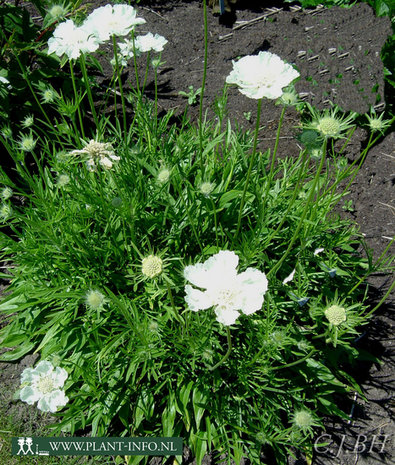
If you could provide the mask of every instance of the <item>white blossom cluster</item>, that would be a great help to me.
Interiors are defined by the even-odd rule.
[[[152,51],[157,52],[161,52],[167,42],[165,38],[157,34],[148,33],[144,35],[134,37],[134,30],[136,26],[144,24],[146,21],[142,18],[137,16],[137,12],[135,8],[126,4],[120,4],[112,5],[108,4],[94,10],[79,27],[70,19],[59,24],[54,31],[53,36],[48,41],[48,54],[55,54],[60,57],[67,56],[69,60],[79,58],[81,54],[91,53],[96,51],[102,43],[112,40],[113,37],[125,37],[124,41],[118,44],[120,55],[120,64],[125,65],[127,60],[138,54]],[[126,38],[132,33],[132,38]]]

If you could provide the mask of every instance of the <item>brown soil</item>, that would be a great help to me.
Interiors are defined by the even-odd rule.
[[[207,83],[204,98],[204,107],[212,115],[210,107],[221,90],[232,67],[232,60],[263,50],[274,52],[297,67],[302,77],[296,86],[297,91],[318,108],[328,108],[331,102],[336,103],[344,109],[364,114],[372,104],[378,109],[385,108],[383,72],[380,51],[391,31],[389,18],[376,18],[371,8],[363,2],[348,9],[337,8],[303,11],[296,6],[285,10],[252,6],[236,10],[237,20],[232,27],[220,24],[219,18],[209,12],[208,19],[209,41]],[[312,464],[334,465],[395,463],[395,406],[394,402],[395,370],[393,341],[395,294],[391,294],[358,343],[381,358],[381,366],[367,361],[356,373],[367,398],[367,403],[358,396],[350,395],[350,422],[327,422],[326,433],[331,435],[332,445],[326,450],[317,448]],[[178,95],[179,90],[186,91],[191,84],[195,90],[201,86],[204,52],[203,12],[201,2],[195,1],[187,2],[172,0],[164,2],[140,2],[137,8],[147,22],[138,31],[158,33],[166,37],[169,41],[161,57],[165,63],[159,70],[159,108],[164,111],[173,108],[177,114],[182,114],[187,104],[186,99]],[[362,168],[350,189],[347,211],[339,207],[340,213],[353,219],[358,223],[375,258],[379,256],[395,233],[395,200],[394,196],[395,170],[395,136],[392,132],[371,150]],[[235,89],[229,89],[228,113],[233,125],[237,124],[248,130],[255,126],[256,103],[243,96]],[[15,414],[15,408],[27,415],[31,408],[20,403],[11,406],[11,396],[18,383],[20,373],[27,363],[25,359],[19,364],[3,364],[0,381],[7,384],[0,397],[1,404]],[[280,109],[267,100],[262,109],[260,140],[260,149],[266,149],[273,145]],[[279,149],[280,156],[300,153],[297,142],[293,137],[297,132],[298,116],[291,110],[286,113]],[[390,276],[380,275],[371,278],[373,288],[372,303],[379,300],[392,281]],[[366,142],[366,131],[357,130],[346,154],[349,159],[354,159]],[[148,75],[147,98],[153,98],[153,77]],[[134,84],[134,69],[125,72],[125,81]],[[193,106],[188,109],[190,117],[196,120],[199,107]],[[100,0],[89,5],[92,9],[108,2]],[[388,434],[383,450],[380,443],[385,439],[380,434]],[[357,435],[366,435],[365,450],[362,445],[363,437]],[[105,73],[111,76],[111,69],[106,65]],[[141,63],[140,76],[146,63]],[[344,446],[339,446],[344,435]],[[305,463],[301,457],[297,463]]]

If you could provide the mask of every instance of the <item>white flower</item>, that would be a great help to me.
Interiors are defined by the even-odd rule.
[[[119,161],[120,157],[115,155],[112,145],[110,143],[106,143],[98,142],[94,140],[90,140],[83,149],[77,150],[70,152],[71,155],[85,154],[89,157],[87,161],[87,165],[90,170],[94,171],[97,166],[97,162],[102,165],[106,169],[111,169],[114,161]]]
[[[221,251],[203,263],[187,266],[184,270],[184,278],[197,287],[205,290],[196,289],[189,285],[185,285],[185,299],[191,311],[198,311],[213,307],[219,322],[228,326],[234,324],[241,312],[247,315],[251,314],[261,309],[268,284],[265,274],[255,268],[249,268],[238,275],[237,269],[239,258],[233,251]]]
[[[90,53],[96,51],[100,43],[97,37],[93,35],[82,26],[78,28],[71,19],[61,23],[56,28],[52,37],[48,41],[48,54],[54,53],[61,58],[65,53],[69,59],[77,59],[81,53]]]
[[[108,4],[104,6],[96,9],[88,16],[83,25],[85,29],[95,36],[101,41],[107,41],[113,36],[125,36],[129,34],[136,25],[144,24],[146,21],[142,18],[137,17],[137,12],[132,6],[123,4],[113,5]]]
[[[148,33],[143,36],[138,36],[135,41],[135,45],[138,50],[142,52],[146,52],[150,51],[161,52],[168,41],[162,36],[155,34],[155,37],[152,33]]]
[[[69,399],[61,388],[63,387],[68,375],[66,371],[60,367],[54,368],[50,362],[41,360],[35,368],[28,368],[23,371],[21,377],[21,382],[22,388],[20,392],[20,399],[30,405],[38,401],[37,408],[45,412],[50,412],[55,413],[59,407],[65,406]]]
[[[283,281],[283,283],[284,285],[293,280],[296,270],[295,268],[290,274],[290,275],[286,277]]]
[[[237,62],[233,62],[233,69],[226,79],[227,84],[236,84],[239,88],[240,92],[250,98],[259,99],[263,97],[274,99],[281,97],[283,88],[287,86],[299,76],[298,71],[282,60],[276,55],[269,52],[259,52],[259,55],[246,56],[242,58]]]

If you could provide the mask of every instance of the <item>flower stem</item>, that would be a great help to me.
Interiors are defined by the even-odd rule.
[[[150,51],[148,51],[147,56],[146,68],[145,73],[144,79],[142,87],[142,92],[144,95],[144,92],[147,80],[149,67],[150,59]]]
[[[83,126],[82,117],[79,102],[79,100],[76,87],[74,71],[72,60],[69,61],[71,74],[73,89],[76,101],[78,117],[81,130],[82,138],[85,139],[84,127]]]
[[[121,102],[123,115],[123,121],[124,137],[126,138],[127,129],[126,122],[126,113],[125,100],[123,90],[122,81],[119,66],[117,48],[115,35],[112,36],[112,37],[114,53],[116,69],[121,98]]]
[[[274,167],[279,141],[281,129],[285,113],[286,107],[284,106],[283,105],[279,121],[276,137],[274,149],[272,154],[272,158],[270,168],[269,174],[266,183],[266,187],[265,192],[263,196],[263,200],[264,204],[263,208],[265,208],[268,194],[269,192],[273,177]]]
[[[296,361],[283,365],[275,367],[271,367],[272,370],[278,370],[295,366],[303,362],[311,357],[316,351],[316,349],[313,349],[306,355],[300,359]]]
[[[255,161],[257,141],[259,129],[261,111],[262,99],[259,99],[258,102],[257,114],[257,118],[254,138],[253,145],[253,149],[247,174],[241,201],[240,206],[236,231],[232,243],[232,247],[236,240],[240,230],[242,213],[244,207],[246,194],[248,187],[253,165]]]
[[[99,123],[96,110],[94,106],[91,90],[89,84],[88,76],[86,67],[85,58],[84,54],[80,54],[80,63],[85,85],[87,92],[89,102],[93,117],[96,127],[100,135],[101,132]]]
[[[132,32],[133,51],[133,59],[135,72],[136,82],[136,88],[139,92],[140,90],[139,80],[138,73],[136,56],[135,37],[134,32]]]
[[[216,364],[212,367],[209,368],[210,371],[213,371],[221,365],[226,362],[230,355],[232,347],[231,336],[230,330],[228,326],[226,327],[227,333],[228,350],[222,359]]]
[[[290,241],[287,249],[281,258],[273,268],[269,271],[267,275],[268,277],[277,271],[280,267],[287,257],[290,251],[298,236],[298,234],[304,223],[304,221],[309,210],[310,210],[313,199],[320,176],[323,167],[326,154],[327,142],[326,138],[323,145],[323,152],[321,158],[320,164],[317,170],[310,193],[303,212],[298,225]]]
[[[201,91],[200,95],[199,114],[199,139],[200,161],[200,165],[203,176],[204,169],[203,156],[203,137],[202,130],[203,108],[203,103],[205,87],[207,72],[208,44],[208,30],[207,11],[207,7],[206,0],[203,0],[204,29],[204,61],[202,81]]]

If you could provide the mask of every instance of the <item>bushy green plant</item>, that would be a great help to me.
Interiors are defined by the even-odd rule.
[[[95,113],[91,94],[57,95],[50,105],[60,121],[43,136],[35,120],[29,121],[28,132],[18,138],[1,134],[0,139],[15,163],[15,177],[11,178],[2,170],[1,259],[10,264],[8,293],[0,303],[0,311],[9,317],[9,323],[1,332],[1,347],[14,348],[2,354],[2,360],[16,360],[32,350],[60,369],[63,406],[55,431],[77,432],[90,427],[92,436],[182,436],[200,464],[207,451],[239,463],[243,455],[260,464],[262,451],[271,448],[281,464],[294,446],[309,453],[314,429],[327,414],[345,415],[336,404],[336,395],[359,389],[346,368],[359,357],[354,341],[361,326],[367,323],[371,312],[366,303],[366,275],[390,262],[384,252],[376,264],[357,253],[363,238],[354,225],[332,213],[345,192],[338,187],[351,182],[374,140],[373,136],[358,160],[349,165],[342,154],[355,128],[354,115],[341,115],[339,110],[321,113],[299,102],[284,101],[276,140],[271,152],[258,150],[258,133],[263,96],[281,99],[284,83],[265,75],[255,87],[243,80],[242,59],[227,80],[259,102],[255,133],[241,132],[226,117],[226,92],[216,103],[217,122],[200,119],[197,128],[185,118],[171,125],[172,112],[158,119],[157,104],[145,101],[139,88],[130,93],[120,90],[124,111],[112,122]],[[304,146],[297,158],[277,158],[277,148],[286,106],[292,103],[303,110],[300,140]],[[88,132],[79,102],[88,96],[96,125],[94,133]],[[282,72],[294,79],[297,72],[270,53],[257,56],[263,66],[281,62]],[[128,125],[123,103],[128,98],[135,108],[133,121]],[[32,370],[24,376],[24,386],[36,387]],[[115,34],[112,38],[116,60],[114,78],[120,77]],[[347,140],[338,152],[330,142],[335,138]],[[42,410],[57,406],[48,402],[42,390]],[[25,390],[20,398],[33,402],[32,391]],[[143,457],[132,457],[128,463],[138,463]],[[70,58],[71,72],[76,59]]]

